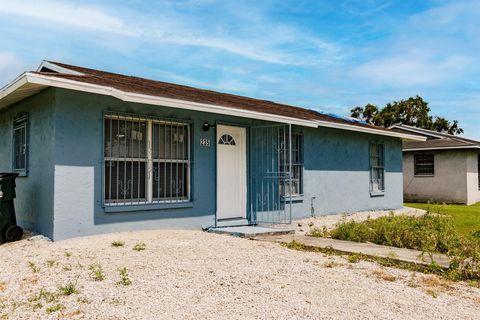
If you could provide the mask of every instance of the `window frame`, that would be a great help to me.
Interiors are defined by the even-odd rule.
[[[191,178],[192,174],[192,138],[191,121],[180,119],[171,119],[159,117],[108,111],[104,111],[102,119],[102,175],[103,187],[102,204],[107,212],[140,210],[171,208],[179,208],[191,206],[192,202],[191,190],[192,190]],[[141,162],[145,162],[145,200],[139,198],[138,201],[118,201],[118,195],[116,200],[107,200],[107,180],[105,166],[107,161],[111,158],[115,161],[136,161],[137,158],[122,157],[110,157],[106,156],[106,119],[119,120],[123,120],[133,122],[143,122],[146,124],[145,157],[141,157]],[[181,179],[186,179],[186,196],[179,199],[173,199],[173,197],[166,199],[161,199],[161,197],[154,197],[154,188],[156,187],[154,179],[154,166],[163,163],[178,163],[182,162],[185,165],[186,177]],[[154,158],[153,133],[155,124],[160,125],[171,125],[171,128],[176,127],[181,127],[186,128],[184,135],[186,146],[186,159],[161,159],[160,150],[157,151],[158,155]],[[172,172],[169,177],[172,179]],[[179,178],[177,173],[177,180]]]
[[[298,144],[298,148],[297,152],[299,161],[295,162],[294,159],[296,158],[294,154],[294,149],[292,149],[292,182],[298,179],[298,192],[290,194],[286,192],[286,187],[280,185],[280,193],[281,197],[285,199],[290,197],[294,198],[299,198],[303,197],[304,185],[303,187],[304,177],[304,137],[303,133],[299,132],[292,132],[291,136],[292,140],[292,144],[297,138]],[[280,167],[284,166],[285,167],[289,166],[285,163],[282,162],[280,158],[279,165]],[[290,145],[285,150],[285,154],[289,156]],[[298,168],[298,178],[294,178],[295,172],[295,168]],[[284,183],[288,183],[288,179],[286,179]],[[279,169],[280,173],[283,170]],[[284,159],[287,161],[289,159]]]
[[[29,114],[25,113],[15,118],[13,122],[12,131],[12,171],[20,174],[18,176],[28,176],[29,154]],[[24,167],[16,167],[17,163],[16,158],[17,160],[17,151],[18,149],[16,143],[16,131],[23,130],[24,132],[24,158],[25,156],[24,163]]]
[[[382,196],[386,193],[385,176],[385,143],[382,141],[370,141],[368,150],[369,152],[368,156],[369,158],[369,191],[371,196]],[[373,189],[374,182],[373,178],[374,174],[374,170],[382,170],[382,180],[381,184],[383,189],[377,190]],[[374,147],[379,148],[381,145],[381,152],[377,150],[380,165],[374,166],[372,159],[372,150]]]
[[[432,153],[418,153],[413,155],[414,173],[414,177],[434,177],[435,175],[435,155]],[[431,162],[432,172],[423,173],[419,173],[417,161],[418,161],[418,157],[431,157]],[[430,166],[429,163],[428,166]]]

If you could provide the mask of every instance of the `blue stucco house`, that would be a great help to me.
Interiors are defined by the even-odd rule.
[[[414,135],[371,126],[355,121],[283,104],[106,72],[53,62],[43,61],[37,71],[25,73],[0,90],[0,172],[18,171],[16,207],[19,224],[56,240],[99,233],[126,230],[162,228],[199,228],[212,226],[272,223],[290,223],[292,219],[306,216],[362,210],[391,209],[402,207],[402,140],[422,140]]]

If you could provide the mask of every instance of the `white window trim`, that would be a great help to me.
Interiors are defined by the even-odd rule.
[[[106,197],[106,186],[105,161],[117,159],[123,161],[127,161],[133,159],[138,162],[138,158],[110,157],[106,157],[104,152],[105,144],[105,132],[103,128],[102,133],[103,137],[102,148],[103,161],[102,165],[103,193],[103,206],[108,208],[117,207],[121,208],[125,207],[144,206],[151,206],[168,204],[172,205],[191,202],[191,130],[189,121],[181,120],[168,120],[155,117],[149,117],[138,115],[123,114],[115,112],[105,112],[103,118],[103,126],[105,126],[105,119],[111,119],[136,121],[145,122],[147,125],[147,158],[142,162],[146,162],[146,201],[122,202],[107,202]],[[187,189],[187,198],[175,200],[169,199],[163,200],[153,199],[153,162],[176,163],[185,163],[187,167],[186,187]],[[153,124],[162,124],[181,125],[187,128],[186,136],[187,140],[187,160],[163,159],[153,159],[153,147],[152,143],[153,137]]]
[[[385,194],[386,187],[385,182],[386,181],[385,176],[385,145],[383,142],[379,141],[370,141],[369,148],[369,168],[370,166],[369,175],[369,187],[370,195],[373,196],[380,196]],[[382,185],[383,189],[381,190],[373,190],[373,170],[376,169],[382,169],[383,172],[382,177]],[[382,165],[380,166],[374,166],[372,162],[372,147],[374,146],[379,147],[377,146],[382,145],[382,154],[379,153],[379,157],[382,159]]]

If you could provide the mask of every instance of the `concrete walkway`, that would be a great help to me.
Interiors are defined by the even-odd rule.
[[[442,267],[447,269],[450,265],[450,260],[447,255],[439,254],[434,254],[431,256],[427,253],[422,255],[421,251],[380,245],[369,243],[363,243],[324,238],[311,237],[303,235],[288,234],[286,235],[258,236],[252,239],[273,242],[285,244],[289,243],[293,240],[303,244],[308,248],[331,248],[339,252],[363,254],[369,256],[387,258],[399,261],[417,264],[420,265],[430,265],[432,260]]]
[[[208,232],[222,234],[226,234],[239,237],[246,238],[253,238],[263,236],[274,236],[290,234],[294,233],[294,230],[291,228],[276,228],[257,226],[237,226],[233,227],[224,227],[212,228],[208,229]]]

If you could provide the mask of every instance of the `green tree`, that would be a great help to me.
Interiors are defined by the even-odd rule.
[[[387,104],[381,109],[371,103],[363,107],[356,107],[351,110],[351,116],[367,123],[388,128],[393,125],[402,124],[435,131],[443,133],[455,134],[459,134],[463,133],[463,129],[459,127],[457,120],[450,121],[442,117],[429,115],[431,110],[428,106],[428,102],[424,101],[419,95],[404,100],[396,101]]]

